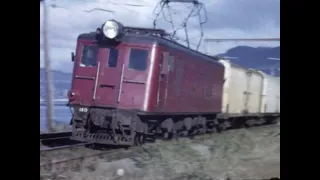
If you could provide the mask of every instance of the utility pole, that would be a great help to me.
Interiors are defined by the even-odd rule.
[[[52,79],[50,64],[49,48],[48,35],[48,11],[47,0],[43,0],[41,1],[43,4],[43,43],[44,57],[45,69],[46,81],[47,101],[47,127],[48,131],[52,131],[53,130],[52,123],[52,104],[52,88],[51,77]]]
[[[48,131],[52,131],[53,129],[53,124],[52,126],[53,118],[53,97],[52,90],[53,92],[52,77],[51,72],[49,50],[50,50],[49,46],[48,29],[48,23],[49,5],[48,0],[40,0],[40,3],[43,3],[43,46],[44,54],[45,70],[46,82],[47,102],[47,127]],[[100,11],[112,12],[110,10],[102,9],[101,8],[97,9],[96,8],[94,9],[89,11],[89,12],[97,10]],[[55,7],[57,7],[56,4]]]

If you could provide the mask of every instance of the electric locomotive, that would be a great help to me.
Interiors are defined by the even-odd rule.
[[[72,110],[73,116],[71,122],[73,131],[72,139],[82,141],[113,145],[130,145],[141,144],[149,137],[157,134],[165,138],[171,138],[178,135],[192,135],[214,130],[217,114],[221,112],[222,106],[222,95],[224,79],[224,67],[217,58],[200,53],[175,42],[171,40],[164,30],[132,27],[126,27],[114,20],[108,20],[95,32],[80,34],[77,39],[76,53],[72,53],[72,60],[74,64],[72,86],[68,94],[69,101],[68,105]]]

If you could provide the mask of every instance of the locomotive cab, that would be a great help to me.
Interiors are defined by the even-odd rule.
[[[74,65],[72,87],[68,94],[70,106],[95,107],[126,109],[134,109],[143,110],[144,106],[146,87],[149,74],[152,45],[134,42],[130,41],[131,36],[126,35],[124,31],[124,27],[118,22],[111,20],[106,23],[94,33],[80,34],[77,40],[77,46],[75,55],[71,54]]]

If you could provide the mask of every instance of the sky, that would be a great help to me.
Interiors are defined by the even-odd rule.
[[[51,8],[48,8],[49,38],[51,66],[53,69],[68,72],[72,72],[71,52],[75,52],[76,39],[79,34],[95,31],[96,28],[101,26],[107,20],[114,19],[120,22],[126,26],[153,27],[153,22],[160,6],[157,6],[160,0],[86,0],[50,0],[48,4]],[[207,20],[203,25],[204,38],[257,38],[280,37],[280,0],[198,0],[205,5],[207,19],[204,15],[204,9],[200,10],[200,19]],[[157,27],[172,32],[172,26],[163,19],[169,19],[171,13],[175,28],[179,26],[187,16],[193,6],[192,4],[184,3],[169,3],[170,9],[164,7],[165,18],[162,13],[157,19]],[[262,46],[272,47],[276,46],[280,46],[280,42],[234,42],[206,43],[202,41],[201,45],[199,50],[205,53],[214,54],[222,53],[233,47],[241,45],[248,45],[253,47]],[[191,46],[194,49],[199,41],[200,28],[198,16],[192,16],[188,22],[188,34]],[[40,2],[40,67],[43,67],[43,49],[42,45],[43,41],[42,29],[43,17],[43,4]],[[186,39],[183,29],[177,31],[177,36],[181,39]],[[103,9],[103,11],[93,10],[96,8]]]

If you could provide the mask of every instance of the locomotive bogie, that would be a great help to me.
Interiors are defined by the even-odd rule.
[[[72,139],[74,140],[105,144],[122,145],[127,145],[131,146],[137,141],[137,137],[141,138],[142,136],[147,134],[147,123],[142,122],[142,121],[137,115],[134,111],[125,110],[117,109],[95,108],[91,107],[92,108],[86,108],[89,110],[86,112],[80,112],[75,110],[73,113],[72,123],[73,127],[73,134]]]

